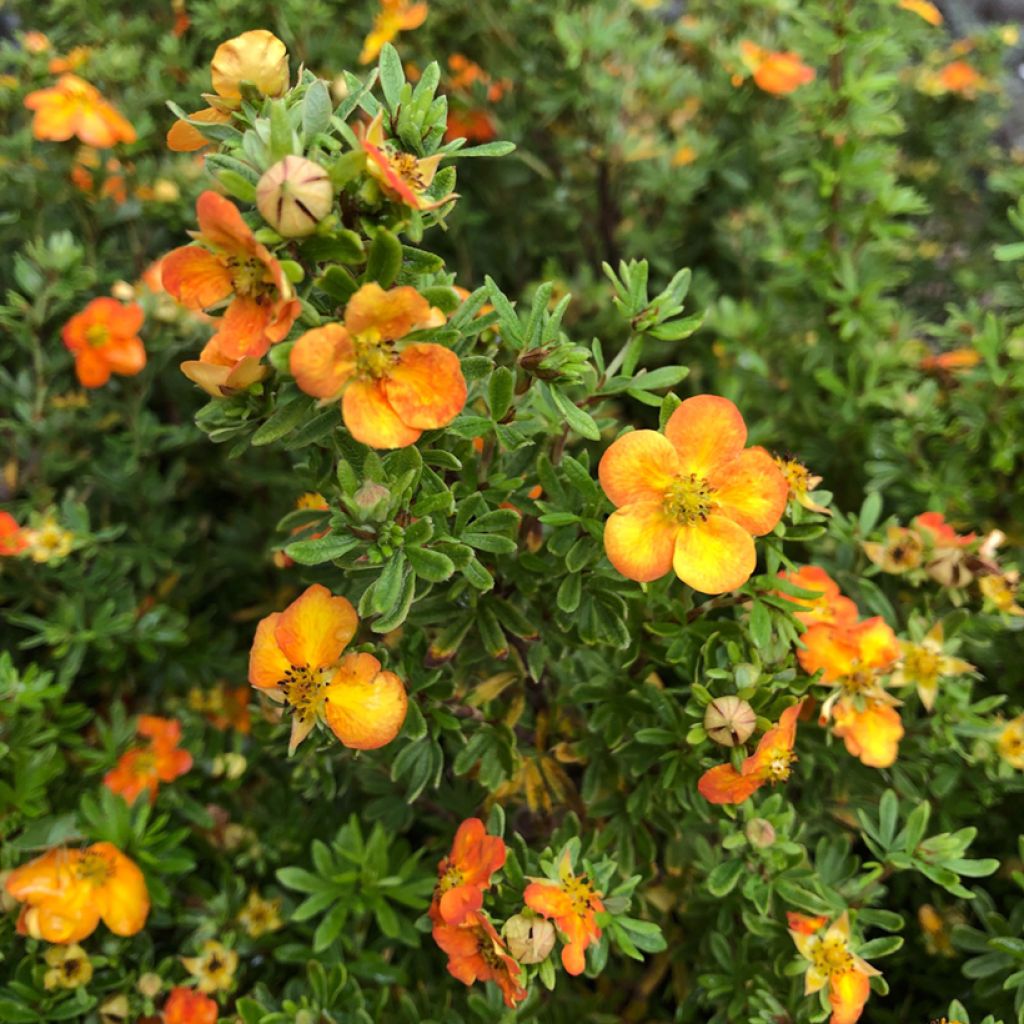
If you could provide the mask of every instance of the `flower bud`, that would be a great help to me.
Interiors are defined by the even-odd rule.
[[[145,997],[151,999],[155,998],[163,989],[163,980],[159,975],[153,972],[146,972],[140,976],[137,982],[137,990]]]
[[[356,513],[363,521],[382,518],[391,495],[390,490],[382,484],[367,480],[358,490],[350,501],[355,507]]]
[[[508,919],[503,928],[502,933],[510,953],[516,960],[525,965],[540,963],[548,957],[555,944],[555,928],[551,922],[539,917],[529,917],[524,914],[518,914]]]
[[[749,821],[745,830],[746,837],[751,846],[761,849],[767,848],[774,843],[776,836],[775,830],[770,822],[762,818],[754,818]]]
[[[283,237],[301,237],[311,234],[319,223],[330,211],[333,205],[335,190],[326,171],[319,165],[305,158],[289,155],[270,167],[261,177],[256,190],[256,205],[263,219]]]
[[[704,727],[709,737],[715,742],[725,746],[735,746],[744,743],[753,733],[756,723],[756,715],[750,704],[736,696],[722,696],[714,699],[707,705],[704,722]]]

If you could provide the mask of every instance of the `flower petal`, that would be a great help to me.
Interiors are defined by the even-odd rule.
[[[679,459],[673,446],[662,434],[651,430],[638,430],[623,435],[616,439],[603,455],[598,466],[599,481],[607,497],[617,507],[641,501],[661,501],[665,492],[679,471]]]
[[[643,501],[619,508],[607,520],[604,531],[604,544],[607,557],[615,569],[627,578],[640,582],[649,582],[660,578],[671,570],[679,526],[677,522],[666,515],[660,503]]]
[[[533,881],[526,887],[523,897],[526,906],[548,918],[563,918],[573,915],[573,899],[557,883],[546,881]]]
[[[865,1005],[870,995],[870,982],[868,976],[857,970],[848,970],[839,975],[831,974],[829,989],[829,1002],[832,1007],[831,1024],[853,1024],[860,1019]]]
[[[705,772],[698,781],[698,792],[713,804],[741,804],[764,784],[765,780],[756,774],[742,775],[734,770],[731,764],[722,764],[714,767]]]
[[[145,878],[137,865],[109,842],[99,842],[88,848],[87,855],[99,855],[108,865],[110,874],[105,882],[96,891],[96,907],[104,922],[111,931],[120,936],[130,936],[140,932],[149,914],[150,904]]]
[[[408,701],[404,685],[397,675],[389,671],[382,671],[380,661],[368,654],[349,654],[342,660],[326,693],[325,715],[328,725],[343,744],[353,749],[366,750],[376,749],[390,743],[399,732],[406,717]]]
[[[411,332],[417,325],[424,324],[430,317],[431,306],[427,299],[410,286],[402,286],[385,291],[374,281],[360,287],[350,298],[345,310],[345,325],[354,336],[375,330],[382,340],[396,340]]]
[[[422,343],[408,345],[383,381],[383,388],[389,404],[402,421],[410,427],[422,430],[446,426],[463,410],[467,396],[467,389],[458,355],[438,344]]]
[[[166,291],[185,306],[193,310],[207,309],[229,297],[233,291],[233,280],[227,267],[218,256],[206,249],[195,245],[179,247],[167,254],[161,262],[162,283]]]
[[[393,410],[380,383],[372,380],[354,380],[347,386],[342,401],[342,411],[345,424],[354,439],[371,447],[388,449],[408,446],[418,440],[423,432],[405,424]]]
[[[737,589],[749,579],[756,567],[756,554],[753,540],[749,533],[730,519],[713,514],[706,521],[679,528],[676,538],[673,564],[677,577],[694,589],[707,594],[721,594]]]
[[[218,330],[214,338],[222,354],[233,361],[248,357],[260,358],[270,348],[270,340],[267,336],[267,328],[273,318],[274,310],[270,304],[248,297],[235,295],[218,324]]]
[[[184,120],[178,120],[167,133],[166,142],[169,149],[174,152],[192,152],[197,151],[213,143],[203,135],[195,126]],[[231,118],[230,113],[211,107],[189,114],[190,119],[204,123],[221,124],[229,122]]]
[[[281,650],[276,639],[276,628],[282,614],[275,612],[262,619],[257,626],[250,653],[248,678],[251,685],[263,689],[271,689],[279,686],[293,666]]]
[[[325,399],[338,394],[351,377],[355,369],[355,351],[350,334],[342,324],[329,324],[323,327],[308,331],[298,338],[289,355],[290,369],[301,391],[318,398]]]
[[[313,669],[325,668],[335,663],[355,634],[358,624],[358,617],[352,605],[346,598],[332,595],[328,588],[314,583],[282,612],[275,626],[274,636],[283,655],[295,666],[308,666]]]
[[[812,674],[823,669],[822,682],[828,684],[852,673],[859,654],[859,648],[849,629],[833,626],[826,623],[816,623],[808,628],[800,639],[803,646],[797,650],[797,656],[801,666],[807,674]]]
[[[703,395],[684,400],[666,423],[665,435],[677,451],[684,472],[691,472],[706,477],[717,467],[737,457],[746,445],[747,430],[742,416],[734,403],[722,397],[711,395]]]
[[[891,766],[897,758],[899,741],[904,736],[904,729],[898,711],[889,704],[874,702],[861,712],[850,702],[841,699],[835,706],[832,713],[834,722],[833,731],[836,736],[843,739],[848,752],[868,767],[885,768]]]
[[[774,528],[785,510],[788,497],[788,484],[772,458],[764,449],[756,447],[742,451],[735,459],[719,466],[708,478],[719,506],[718,511],[756,536],[764,535]]]

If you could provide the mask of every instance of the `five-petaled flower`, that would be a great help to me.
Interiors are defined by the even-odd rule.
[[[459,925],[469,916],[482,908],[484,891],[490,886],[491,876],[504,865],[506,854],[505,842],[499,837],[487,834],[484,823],[478,817],[463,820],[456,833],[450,853],[438,864],[438,880],[428,914],[435,924]]]
[[[741,40],[740,45],[741,59],[752,74],[755,82],[760,89],[774,95],[786,95],[815,79],[815,70],[802,62],[798,54],[788,51],[771,51],[748,40]]]
[[[87,953],[79,944],[75,943],[68,945],[56,945],[49,947],[43,957],[49,969],[44,974],[44,989],[49,990],[61,988],[66,989],[74,989],[88,984],[93,975],[93,966]]]
[[[683,582],[704,593],[721,594],[743,586],[757,567],[753,537],[771,532],[786,508],[788,485],[770,455],[761,447],[745,448],[747,432],[741,413],[731,401],[709,394],[686,399],[669,418],[664,433],[641,429],[620,436],[604,454],[599,465],[600,484],[616,509],[605,525],[604,546],[611,564],[626,577],[643,583],[657,579],[673,568]]]
[[[210,997],[193,989],[183,986],[177,986],[172,989],[163,1008],[163,1024],[216,1024],[219,1013],[218,1003]]]
[[[932,711],[940,680],[944,677],[962,675],[973,671],[974,666],[962,659],[946,654],[944,650],[944,631],[941,623],[936,623],[919,642],[900,640],[901,659],[889,682],[892,687],[915,686],[919,697],[926,710]]]
[[[417,210],[424,211],[435,209],[455,199],[457,195],[453,192],[432,200],[426,194],[434,180],[443,155],[439,153],[426,157],[418,157],[395,147],[385,136],[383,126],[383,111],[379,111],[363,133],[361,144],[367,158],[366,170],[389,198]]]
[[[202,945],[200,954],[194,957],[181,957],[182,964],[197,981],[197,987],[200,992],[207,993],[229,989],[233,983],[234,976],[239,960],[238,953],[215,940],[206,940]]]
[[[601,895],[593,886],[585,874],[575,876],[569,851],[565,850],[559,865],[559,880],[535,879],[524,890],[525,905],[546,918],[552,919],[565,941],[561,955],[564,968],[570,975],[579,975],[585,970],[585,949],[602,936],[596,920],[596,914],[604,911]]]
[[[1001,758],[1012,767],[1019,770],[1024,770],[1024,715],[1019,715],[1003,725],[997,740],[997,749]]]
[[[368,64],[377,58],[384,44],[393,42],[400,32],[414,30],[423,24],[428,14],[428,4],[424,2],[410,2],[410,0],[380,0],[380,9],[375,18],[371,32],[367,35],[358,59],[361,64]]]
[[[795,459],[787,459],[775,455],[775,461],[786,480],[789,487],[789,497],[803,508],[816,513],[831,516],[832,512],[829,508],[814,501],[811,494],[822,481],[822,477],[811,473],[805,465]]]
[[[821,567],[808,565],[790,572],[780,572],[779,577],[801,590],[814,591],[821,595],[816,598],[803,598],[781,591],[777,594],[787,601],[800,606],[801,610],[793,613],[796,619],[808,626],[818,623],[834,625],[853,625],[858,617],[858,611],[854,602],[840,593],[839,585]]]
[[[511,956],[490,921],[480,913],[472,911],[460,925],[436,924],[433,930],[433,938],[437,944],[449,957],[448,970],[451,975],[468,986],[477,981],[493,981],[500,987],[506,1007],[512,1008],[528,994],[519,981],[523,970]]]
[[[138,333],[143,324],[144,316],[141,306],[135,303],[124,304],[111,297],[99,297],[90,301],[83,310],[71,317],[62,329],[62,339],[66,348],[74,355],[76,376],[85,388],[98,388],[107,383],[112,373],[124,376],[135,376],[146,366],[146,352]]]
[[[718,765],[705,772],[698,781],[698,791],[712,804],[740,804],[765,784],[785,781],[791,773],[791,764],[796,758],[794,751],[797,721],[803,705],[802,701],[782,711],[778,724],[767,730],[759,742],[755,752],[744,760],[739,772],[730,764]]]
[[[136,140],[136,133],[132,125],[107,101],[93,85],[73,74],[63,74],[52,87],[32,92],[25,97],[24,105],[34,112],[32,128],[33,136],[40,141],[65,141],[76,136],[83,144],[100,149],[110,148],[119,142],[131,143]]]
[[[860,1017],[870,994],[870,978],[881,974],[878,970],[850,950],[850,920],[846,912],[826,927],[826,918],[816,917],[791,912],[787,914],[790,934],[799,952],[808,962],[805,978],[805,994],[816,993],[827,986],[832,1012],[829,1024],[854,1024]]]
[[[109,842],[99,842],[85,849],[54,848],[11,872],[5,883],[6,891],[23,905],[17,923],[17,933],[54,943],[67,944],[82,941],[96,930],[101,919],[114,934],[132,936],[142,929],[149,912],[150,904],[145,880],[137,865]]]
[[[293,723],[289,751],[293,751],[319,722],[324,722],[346,747],[363,750],[375,749],[392,742],[403,724],[408,707],[405,686],[396,674],[382,669],[380,661],[368,653],[342,654],[358,628],[357,614],[347,598],[332,595],[323,585],[313,584],[281,613],[273,613],[259,622],[250,654],[249,681],[253,686],[292,709]]]
[[[466,401],[467,389],[457,354],[439,344],[402,340],[415,329],[444,323],[444,316],[414,289],[406,285],[385,291],[376,282],[363,285],[347,303],[344,324],[334,323],[306,332],[295,343],[290,354],[290,368],[301,390],[325,401],[341,398],[341,410],[346,427],[356,440],[376,448],[399,448],[415,443],[424,430],[445,427],[460,413]]]
[[[205,191],[199,197],[196,208],[199,227],[196,239],[204,244],[179,247],[166,255],[161,262],[162,285],[170,295],[192,310],[208,310],[230,300],[217,324],[217,332],[208,344],[215,347],[206,360],[217,365],[236,365],[247,357],[261,358],[272,344],[284,340],[300,311],[300,305],[279,263],[255,237],[236,207],[228,200],[212,191]]]
[[[150,715],[142,715],[137,726],[137,733],[149,741],[144,745],[131,748],[122,755],[114,768],[104,776],[104,784],[112,791],[121,795],[131,805],[144,791],[148,791],[150,801],[155,801],[160,782],[172,782],[190,770],[193,762],[191,754],[178,746],[181,738],[181,726],[178,721]]]

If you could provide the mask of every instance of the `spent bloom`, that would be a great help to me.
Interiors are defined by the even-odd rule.
[[[901,659],[889,682],[892,687],[915,686],[919,697],[926,710],[932,711],[940,680],[945,677],[962,675],[973,671],[974,666],[964,660],[944,653],[944,631],[941,623],[936,623],[919,642],[900,640]]]
[[[398,149],[385,137],[383,125],[383,110],[372,119],[361,140],[362,147],[368,158],[366,168],[368,173],[377,183],[385,195],[416,210],[425,211],[435,209],[456,198],[454,192],[436,199],[430,199],[426,194],[434,179],[443,156],[439,153],[428,157],[419,157]]]
[[[130,143],[136,140],[136,132],[130,123],[88,82],[74,74],[63,74],[54,86],[29,93],[24,100],[25,107],[34,112],[32,127],[33,136],[39,141],[65,141],[76,136],[83,144],[99,149],[109,148],[120,142]]]
[[[830,509],[814,501],[811,494],[822,481],[822,477],[811,473],[806,466],[794,459],[787,459],[775,455],[775,463],[785,478],[789,488],[789,497],[806,510],[829,516],[832,514]]]
[[[748,40],[741,40],[740,45],[741,59],[752,75],[756,84],[761,90],[774,95],[786,95],[816,78],[814,69],[803,63],[798,54],[788,51],[770,51]]]
[[[1019,584],[1019,572],[1013,571],[982,576],[978,581],[978,585],[986,605],[1003,614],[1014,616],[1024,616],[1024,608],[1016,600],[1017,591]]]
[[[229,989],[233,983],[234,975],[238,965],[238,953],[215,940],[206,940],[202,945],[200,955],[193,957],[182,957],[181,961],[186,970],[197,980],[197,987],[200,992],[207,993]]]
[[[533,879],[524,892],[524,903],[532,910],[553,921],[564,940],[561,956],[564,968],[570,975],[579,975],[585,970],[585,949],[602,936],[596,920],[596,914],[604,911],[601,895],[594,887],[585,874],[575,875],[569,851],[567,849],[559,863],[559,880]]]
[[[270,899],[263,898],[257,891],[251,891],[245,905],[238,915],[238,921],[251,938],[258,938],[265,934],[279,930],[284,925],[280,916],[281,902],[280,898]]]
[[[137,865],[109,842],[99,842],[85,849],[54,848],[11,872],[5,883],[6,892],[23,905],[17,923],[17,933],[54,943],[67,944],[79,942],[93,933],[101,920],[118,936],[132,936],[141,930],[149,913],[150,904],[145,880]]]
[[[787,916],[790,934],[800,954],[808,963],[805,975],[805,994],[814,994],[827,986],[829,1002],[832,1008],[830,1024],[854,1024],[860,1017],[870,994],[870,978],[881,974],[878,970],[850,950],[850,926],[846,911],[830,925],[826,926],[826,918],[790,912]]]
[[[135,376],[146,366],[146,352],[138,333],[143,324],[144,316],[141,306],[135,303],[124,304],[111,297],[97,297],[89,302],[83,310],[70,318],[61,330],[64,346],[74,355],[76,376],[80,384],[88,388],[98,388],[107,383],[112,375]]]
[[[924,543],[921,536],[917,531],[897,526],[890,526],[887,530],[885,542],[866,541],[862,543],[863,550],[870,560],[885,572],[892,574],[901,574],[916,568],[921,564],[924,548]]]
[[[765,784],[785,781],[791,773],[791,764],[796,758],[794,751],[797,723],[803,701],[783,711],[778,724],[766,731],[759,742],[755,752],[744,760],[739,772],[730,764],[718,765],[705,772],[698,781],[698,791],[712,804],[740,804]]]
[[[365,750],[380,748],[393,740],[403,724],[408,704],[404,683],[392,672],[383,670],[377,658],[365,653],[342,654],[358,628],[358,616],[348,599],[332,595],[323,585],[313,584],[282,612],[267,616],[258,624],[250,654],[249,682],[272,699],[287,704],[292,710],[292,731],[289,751],[293,751],[319,722],[324,722],[346,747]]]
[[[401,31],[414,30],[423,24],[428,14],[428,4],[424,2],[410,2],[410,0],[380,0],[380,8],[375,18],[371,32],[367,35],[358,59],[360,64],[368,64],[378,57],[384,44],[393,42]]]
[[[210,997],[191,988],[180,986],[172,988],[163,1009],[163,1024],[216,1024],[219,1014],[218,1004]]]
[[[76,943],[68,945],[56,945],[49,947],[43,957],[49,969],[44,973],[44,988],[50,990],[59,988],[74,989],[88,984],[93,974],[93,966],[86,951]]]
[[[203,244],[179,247],[166,255],[161,262],[162,284],[168,293],[191,310],[208,310],[228,300],[227,307],[216,322],[217,332],[210,341],[221,361],[237,364],[248,356],[259,360],[272,345],[285,339],[301,309],[279,263],[255,237],[236,207],[228,200],[212,191],[204,191],[199,198],[196,206],[199,231],[193,236]]]
[[[341,411],[346,427],[356,440],[376,448],[399,448],[415,443],[424,430],[446,426],[460,413],[466,401],[467,389],[457,354],[441,345],[403,340],[414,330],[443,323],[445,316],[414,289],[406,285],[385,291],[376,283],[363,284],[346,305],[344,324],[334,323],[308,331],[298,338],[290,354],[290,368],[301,390],[325,401],[341,398]]]
[[[491,923],[481,913],[473,912],[460,925],[436,924],[433,930],[433,937],[437,945],[450,957],[447,967],[450,974],[468,986],[477,981],[493,981],[500,987],[506,1007],[513,1008],[528,995],[519,981],[523,970],[511,956]]]
[[[430,918],[437,924],[458,925],[483,906],[483,892],[491,885],[491,876],[504,865],[506,854],[505,842],[499,837],[487,834],[484,823],[478,818],[471,818],[463,821],[457,830],[450,853],[439,862],[437,883],[429,911]]]
[[[745,448],[747,430],[740,412],[730,400],[706,394],[682,402],[669,419],[663,433],[641,429],[620,436],[605,452],[598,467],[602,490],[617,508],[605,525],[604,546],[611,564],[627,578],[642,582],[656,580],[672,569],[683,582],[703,593],[720,594],[739,588],[757,568],[754,538],[772,531],[786,507],[788,486],[772,458],[762,447]]]
[[[144,791],[148,791],[150,802],[154,801],[161,782],[171,782],[189,771],[193,762],[191,753],[179,747],[182,727],[178,721],[144,714],[139,720],[136,732],[149,742],[127,750],[119,759],[116,766],[104,776],[104,784],[113,792],[121,795],[131,805]]]

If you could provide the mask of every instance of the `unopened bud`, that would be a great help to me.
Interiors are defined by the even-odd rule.
[[[151,999],[155,998],[162,990],[163,986],[163,980],[159,975],[153,972],[147,972],[139,977],[137,984],[138,991],[145,997]]]
[[[335,190],[325,169],[306,158],[289,155],[270,167],[261,178],[256,189],[256,205],[263,219],[283,237],[301,237],[311,234],[332,208]]]
[[[111,296],[122,302],[129,302],[134,300],[136,294],[135,289],[131,284],[123,280],[118,280],[111,287]]]
[[[769,847],[774,843],[776,836],[775,830],[770,822],[762,818],[754,818],[749,821],[745,830],[746,838],[753,847],[761,849]]]
[[[756,715],[750,704],[736,696],[723,696],[714,699],[707,705],[704,722],[704,727],[707,734],[713,741],[725,746],[736,746],[745,742],[753,733],[756,723]]]
[[[540,963],[548,957],[555,944],[555,929],[552,923],[540,917],[528,917],[524,914],[518,914],[508,919],[501,931],[511,956],[522,964],[533,964]]]
[[[391,496],[390,490],[384,485],[368,480],[356,491],[351,500],[357,515],[365,521],[371,519],[382,517]]]

